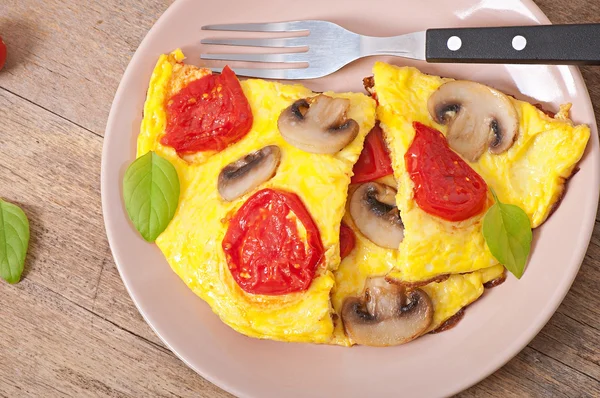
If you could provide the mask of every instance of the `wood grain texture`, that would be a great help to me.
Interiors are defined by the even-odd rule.
[[[151,26],[172,1],[158,0],[130,1],[110,0],[95,1],[79,0],[1,0],[0,5],[0,31],[8,44],[10,54],[5,70],[0,77],[0,86],[35,103],[44,108],[98,134],[103,135],[111,102],[123,72],[137,47]]]
[[[0,4],[0,33],[8,43],[10,55],[6,69],[0,75],[0,196],[21,205],[30,217],[32,229],[31,249],[27,261],[24,281],[14,287],[0,282],[0,397],[232,397],[190,370],[170,352],[145,323],[125,290],[110,254],[104,233],[100,204],[99,175],[102,138],[111,101],[123,71],[141,40],[156,19],[170,4],[171,0],[110,0],[96,1],[74,0],[3,0]],[[580,272],[571,290],[553,318],[525,350],[490,377],[462,393],[460,397],[600,397],[600,222],[596,222],[594,234]],[[600,22],[600,3],[587,0],[537,0],[538,4],[554,23]],[[582,68],[596,111],[600,115],[600,68]]]
[[[120,277],[113,260],[112,257],[107,257],[98,284],[96,298],[93,305],[92,310],[96,314],[133,333],[143,338],[160,346],[164,347],[163,343],[154,333],[145,322],[130,298]]]
[[[0,393],[10,397],[28,396],[41,397],[213,397],[209,383],[198,377],[166,349],[146,341],[99,317],[85,308],[26,278],[19,285],[0,288],[0,303],[18,303],[18,305],[3,306],[3,311],[0,329],[3,337],[0,341],[0,369],[1,373]]]
[[[99,183],[101,138],[80,129],[69,122],[42,110],[37,106],[0,88],[0,119],[2,123],[0,138],[0,195],[22,206],[30,219],[31,229],[31,247],[25,271],[27,279],[60,293],[65,298],[89,307],[94,297],[102,263],[108,252],[100,210]]]

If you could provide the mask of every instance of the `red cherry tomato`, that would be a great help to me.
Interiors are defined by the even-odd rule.
[[[450,221],[459,221],[467,219],[482,212],[486,204],[488,188],[484,180],[458,155],[450,149],[445,138],[441,132],[417,122],[413,123],[416,133],[413,141],[405,155],[406,166],[414,185],[414,197],[419,207],[428,213]]]
[[[2,39],[2,37],[0,37],[0,69],[1,71],[4,66],[6,61],[7,55],[7,49],[5,44]]]
[[[377,124],[366,137],[364,147],[357,162],[354,166],[353,171],[354,174],[351,180],[352,183],[360,183],[372,181],[384,176],[389,175],[393,173],[390,157],[383,138],[383,132]]]
[[[324,251],[318,228],[299,197],[292,193],[270,189],[264,189],[257,192],[244,203],[231,220],[222,244],[230,270],[234,279],[243,290],[253,294],[278,295],[307,290],[312,282],[317,266],[323,259]],[[297,222],[301,223],[306,233],[304,239],[299,232]]]
[[[340,256],[342,260],[349,255],[355,246],[355,235],[353,231],[350,227],[343,223],[340,226]]]
[[[250,106],[244,94],[239,81],[234,73],[229,67],[225,67],[220,75],[209,75],[194,81],[170,98],[166,107],[167,115],[166,133],[161,140],[161,144],[173,147],[180,154],[186,154],[211,150],[220,151],[244,137],[252,127],[253,118]]]

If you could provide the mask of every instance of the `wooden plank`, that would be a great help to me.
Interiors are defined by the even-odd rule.
[[[208,382],[199,377],[165,349],[137,337],[106,321],[49,289],[37,284],[29,278],[14,286],[0,283],[0,336],[0,394],[13,398],[26,397],[229,397],[227,393],[221,393]]]
[[[579,273],[572,287],[558,311],[596,330],[600,330],[600,296],[598,293],[598,286],[600,286],[600,222],[596,221],[594,232],[583,263]]]
[[[553,24],[576,23],[595,23],[600,22],[600,5],[598,2],[585,0],[576,0],[567,2],[558,0],[533,0],[538,6],[548,17]]]
[[[110,106],[113,97],[123,72],[142,39],[156,20],[173,1],[169,0],[122,1],[118,0],[90,1],[84,0],[48,0],[42,1],[2,0],[0,4],[0,31],[9,49],[9,55],[6,68],[0,75],[0,86],[29,100],[98,134],[103,135]]]
[[[600,352],[598,349],[598,343],[600,343],[600,331],[589,327],[561,313],[557,313],[539,335],[532,342],[529,346],[540,352],[574,369],[594,380],[600,385]]]
[[[560,362],[547,356],[532,348],[528,347],[506,365],[483,382],[457,395],[461,398],[476,397],[495,397],[499,398],[512,397],[559,397],[564,398],[587,397],[595,397],[600,396],[600,384],[595,380],[569,367],[565,366]]]
[[[30,220],[31,230],[30,250],[25,267],[25,277],[50,289],[86,307],[91,308],[102,264],[109,251],[102,221],[99,186],[101,139],[67,121],[42,110],[38,107],[0,88],[0,178],[1,196],[22,206]]]
[[[96,297],[93,304],[92,311],[100,316],[121,327],[147,340],[164,347],[163,343],[154,333],[142,317],[129,296],[121,279],[111,256],[109,255],[105,260],[104,266],[98,284]]]

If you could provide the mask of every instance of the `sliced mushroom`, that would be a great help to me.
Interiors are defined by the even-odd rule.
[[[313,98],[298,100],[280,114],[278,121],[278,127],[283,138],[290,144],[306,152],[324,154],[332,154],[338,152],[356,138],[359,130],[359,125],[355,120],[347,118],[346,113],[350,105],[350,100],[342,98],[333,98],[322,94]]]
[[[374,182],[370,182],[361,185],[355,190],[350,199],[350,213],[356,226],[360,231],[364,235],[375,244],[379,246],[391,249],[397,249],[404,237],[404,226],[398,209],[395,203],[396,192],[392,187],[382,184]]]
[[[471,162],[477,161],[487,148],[494,154],[499,154],[510,148],[517,137],[519,125],[518,114],[510,99],[503,93],[479,83],[468,81],[452,81],[442,85],[430,97],[428,103],[429,113],[436,122],[443,124],[448,124],[447,140],[450,147]]]
[[[407,293],[403,287],[386,282],[384,277],[376,277],[367,279],[362,297],[348,297],[343,303],[341,315],[346,333],[355,343],[370,346],[389,346],[402,344],[410,341],[418,337],[426,331],[433,321],[433,306],[431,300],[420,288]]]
[[[261,184],[273,177],[280,162],[281,154],[279,147],[274,145],[270,145],[251,153],[240,159],[224,167],[218,177],[218,191],[222,198],[227,201],[231,201],[249,192]]]

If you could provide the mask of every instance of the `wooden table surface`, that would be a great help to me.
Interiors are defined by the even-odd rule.
[[[100,162],[104,130],[112,99],[122,74],[138,45],[150,27],[170,4],[171,0],[0,0],[0,32],[9,48],[8,64],[0,74],[0,196],[21,205],[30,218],[31,230],[30,250],[23,280],[17,285],[0,284],[0,397],[231,397],[189,369],[166,348],[143,320],[128,295],[115,267],[105,236],[100,203]],[[521,353],[493,375],[460,395],[464,397],[523,397],[600,397],[600,222],[597,216],[594,234],[579,275],[562,305],[541,332]],[[538,4],[554,23],[600,22],[600,2],[593,0],[537,0]],[[598,116],[600,112],[600,67],[582,68]]]

